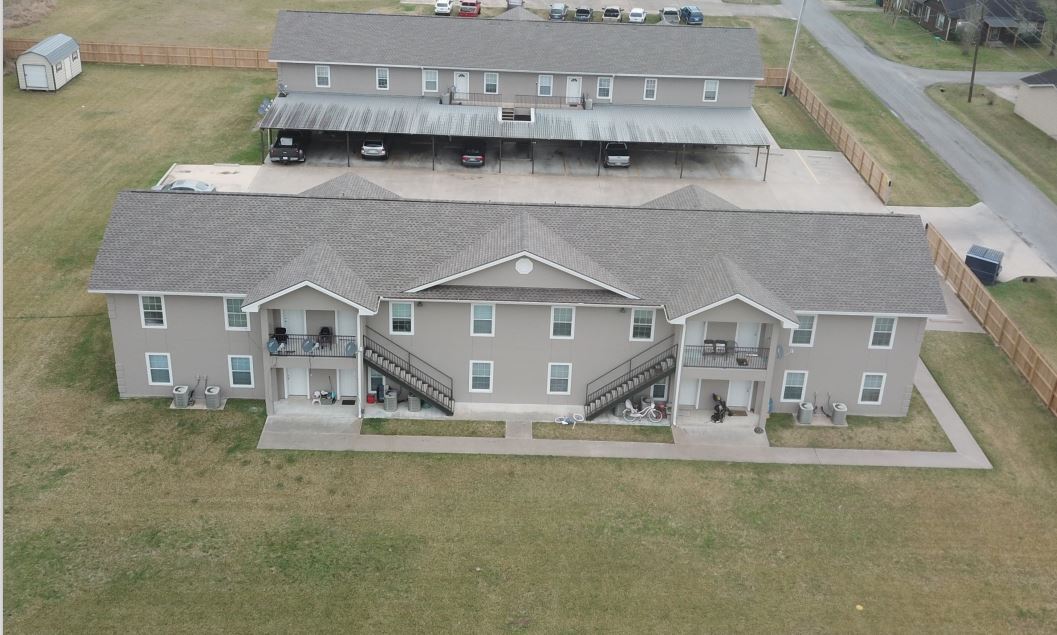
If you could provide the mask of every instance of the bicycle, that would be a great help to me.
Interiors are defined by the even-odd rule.
[[[650,401],[644,402],[645,406],[642,410],[635,409],[631,400],[627,399],[625,403],[625,408],[621,414],[625,422],[632,423],[645,419],[652,423],[657,423],[661,421],[663,416],[660,410]]]

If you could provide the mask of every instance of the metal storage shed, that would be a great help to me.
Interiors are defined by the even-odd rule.
[[[16,61],[16,68],[20,89],[27,90],[56,91],[80,73],[82,69],[79,46],[75,40],[69,36],[60,33],[47,37],[20,55]]]

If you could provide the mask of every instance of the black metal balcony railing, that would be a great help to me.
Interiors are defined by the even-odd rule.
[[[683,356],[683,365],[687,367],[724,368],[766,369],[768,360],[768,349],[753,347],[725,347],[725,352],[719,352],[719,348],[714,345],[690,345],[684,347]]]
[[[268,343],[267,347],[271,356],[304,356],[327,357],[355,357],[357,353],[356,337],[341,335],[311,335],[274,333]]]

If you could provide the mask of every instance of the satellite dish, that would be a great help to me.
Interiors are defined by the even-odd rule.
[[[278,85],[278,97],[286,97],[289,93],[287,85],[281,82]]]

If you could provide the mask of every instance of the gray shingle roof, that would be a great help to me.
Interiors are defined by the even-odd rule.
[[[739,209],[739,207],[730,202],[698,185],[689,185],[668,193],[643,204],[642,207],[667,209],[702,210],[721,209],[730,210]]]
[[[416,293],[392,293],[386,297],[493,302],[532,302],[550,304],[584,304],[653,306],[648,301],[630,299],[612,292],[601,289],[578,289],[477,286],[452,284],[435,286]]]
[[[377,308],[379,295],[368,286],[345,262],[335,249],[322,239],[308,244],[302,252],[285,262],[276,259],[269,263],[261,263],[261,271],[266,274],[246,293],[244,304],[250,304],[294,288],[308,282],[319,286],[363,307],[373,310]]]
[[[28,53],[35,53],[45,57],[52,65],[56,64],[64,59],[79,48],[77,42],[71,37],[63,33],[59,33],[50,36],[42,40],[26,51]]]
[[[158,192],[122,192],[116,200],[89,284],[90,290],[246,294],[309,247],[324,240],[364,284],[382,296],[408,291],[446,262],[479,245],[481,235],[497,232],[526,215],[540,226],[539,239],[546,242],[545,233],[563,241],[540,246],[555,250],[570,250],[569,258],[589,259],[631,293],[652,304],[683,303],[690,286],[714,284],[700,271],[712,260],[722,255],[794,310],[942,315],[947,311],[918,216],[721,210],[707,211],[431,201],[327,199],[292,196],[229,193],[193,194]],[[737,288],[752,288],[742,279]]]
[[[1057,68],[1055,68],[1021,78],[1021,81],[1029,85],[1044,86],[1048,85],[1053,86],[1057,86]]]
[[[515,6],[504,12],[493,17],[493,19],[505,20],[538,21],[544,21],[544,18],[536,14],[522,6]]]
[[[748,28],[716,27],[686,27],[541,21],[462,19],[399,15],[280,11],[268,59],[275,61],[358,64],[372,66],[451,68],[484,68],[488,70],[564,73],[746,78],[761,79],[763,68],[755,30]]]
[[[348,173],[334,178],[301,192],[300,196],[323,198],[383,199],[396,199],[401,198],[396,194],[356,174]]]
[[[739,295],[767,308],[773,312],[793,322],[797,321],[794,310],[781,298],[754,278],[735,262],[725,255],[717,255],[704,263],[687,282],[684,287],[676,292],[666,304],[667,311],[670,318],[680,317],[701,308]]]

